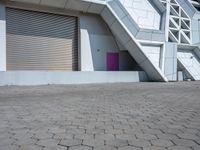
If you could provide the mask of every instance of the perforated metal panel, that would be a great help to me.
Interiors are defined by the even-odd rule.
[[[17,9],[7,8],[6,14],[7,32],[7,70],[71,70],[77,70],[78,66],[78,26],[76,17],[66,16],[44,13]]]

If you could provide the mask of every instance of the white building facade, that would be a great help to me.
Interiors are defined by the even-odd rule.
[[[107,83],[110,82],[128,82],[151,81],[159,81],[163,82],[189,80],[200,80],[200,22],[199,1],[191,0],[55,0],[0,0],[0,85],[32,85],[55,84]]]

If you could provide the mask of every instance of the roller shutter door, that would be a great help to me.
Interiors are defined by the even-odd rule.
[[[7,8],[6,18],[7,24],[7,70],[67,70],[71,71],[77,70],[78,66],[78,26],[76,17],[57,15],[53,14],[30,11],[17,9]]]

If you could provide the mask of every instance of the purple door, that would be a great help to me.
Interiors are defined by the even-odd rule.
[[[119,54],[117,53],[107,53],[107,71],[119,71]]]

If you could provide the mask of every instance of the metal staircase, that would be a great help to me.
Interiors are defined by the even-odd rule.
[[[179,64],[183,68],[187,71],[187,75],[188,73],[191,79],[192,77],[192,80],[200,80],[200,48],[198,46],[194,46],[186,49],[182,48],[180,48],[178,49],[177,56]]]
[[[68,9],[71,9],[86,12],[99,14],[107,24],[115,37],[120,43],[123,47],[127,49],[132,56],[136,61],[141,68],[145,71],[151,81],[162,81],[167,82],[168,80],[165,76],[161,69],[157,66],[154,63],[145,53],[142,46],[137,40],[135,37],[139,31],[140,29],[133,19],[122,5],[119,0],[68,0],[68,3],[72,3],[75,4]],[[96,8],[96,10],[93,9]],[[94,8],[92,7],[95,6]],[[87,9],[82,9],[85,8]]]
[[[157,81],[168,81],[161,69],[155,65],[154,64],[147,56],[143,50],[141,44],[137,41],[135,37],[136,35],[139,31],[138,27],[136,24],[119,1],[115,0],[112,0],[107,2],[106,6],[100,15],[101,15],[104,20],[108,25],[113,33],[116,37],[121,43],[129,52],[136,61],[143,69],[148,75],[150,79],[150,80]]]

